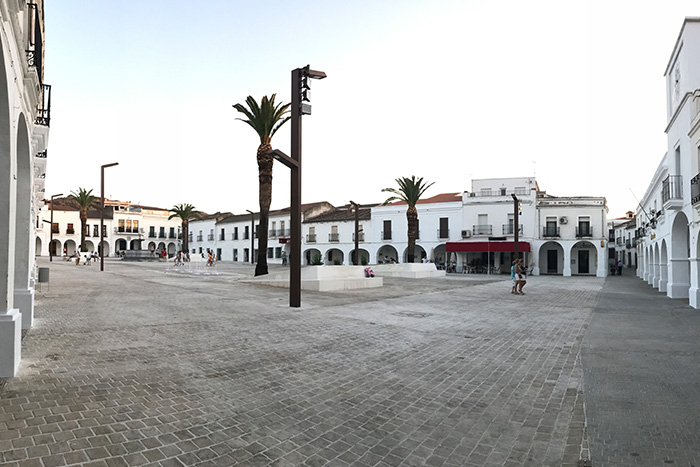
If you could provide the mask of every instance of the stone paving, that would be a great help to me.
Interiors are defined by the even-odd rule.
[[[687,300],[673,300],[630,274],[610,277],[606,281],[583,344],[582,359],[585,372],[584,387],[591,456],[596,467],[630,466],[700,466],[700,373],[697,368],[700,357],[700,312],[688,306]]]
[[[593,277],[530,277],[525,296],[512,296],[507,276],[450,276],[446,278],[413,280],[385,278],[384,288],[330,293],[303,292],[301,309],[288,308],[288,291],[241,282],[253,273],[249,265],[218,264],[218,275],[201,276],[167,273],[165,264],[107,261],[101,274],[98,266],[79,266],[55,260],[51,265],[50,286],[37,293],[36,324],[24,341],[20,374],[8,382],[0,396],[0,464],[10,466],[255,465],[276,466],[576,466],[585,445],[580,351],[583,337],[604,281]]]

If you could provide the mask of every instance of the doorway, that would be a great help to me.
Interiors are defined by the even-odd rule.
[[[558,274],[558,250],[547,250],[547,274]]]
[[[587,274],[590,272],[589,267],[589,250],[578,250],[578,274]]]

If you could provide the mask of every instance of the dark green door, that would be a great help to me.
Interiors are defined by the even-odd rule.
[[[578,259],[579,265],[578,270],[579,274],[589,274],[589,250],[578,250]]]

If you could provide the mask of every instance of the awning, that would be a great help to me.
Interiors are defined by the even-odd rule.
[[[514,242],[502,241],[483,241],[481,242],[448,242],[446,245],[446,252],[515,252],[515,247]],[[518,241],[518,252],[531,252],[529,242]]]

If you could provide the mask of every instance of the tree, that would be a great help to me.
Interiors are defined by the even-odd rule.
[[[411,178],[403,177],[394,179],[400,188],[388,188],[382,189],[382,192],[389,192],[395,194],[382,203],[385,205],[393,201],[399,200],[405,202],[408,206],[406,214],[408,226],[408,241],[407,262],[414,263],[414,254],[417,232],[418,215],[416,205],[418,201],[428,188],[435,183],[425,184],[422,177],[417,179],[413,175]]]
[[[257,152],[257,158],[259,177],[259,201],[260,209],[258,233],[258,260],[255,272],[255,276],[263,275],[268,273],[267,257],[268,229],[272,189],[272,173],[274,158],[268,154],[272,149],[271,140],[278,129],[292,117],[286,115],[291,104],[275,104],[276,93],[269,98],[264,95],[259,105],[251,95],[246,100],[247,107],[241,104],[232,105],[235,109],[245,115],[247,119],[237,118],[251,126],[256,132],[261,140]]]
[[[96,197],[92,195],[92,188],[88,191],[83,188],[79,188],[77,193],[72,191],[68,198],[74,200],[78,205],[80,210],[81,232],[80,251],[86,251],[85,241],[87,221],[87,210],[92,204]]]
[[[192,204],[186,203],[182,203],[173,206],[170,210],[173,214],[170,215],[168,219],[180,218],[182,222],[182,226],[181,230],[182,234],[182,252],[188,252],[189,250],[188,246],[189,224],[189,220],[198,219],[201,217],[199,213]]]

